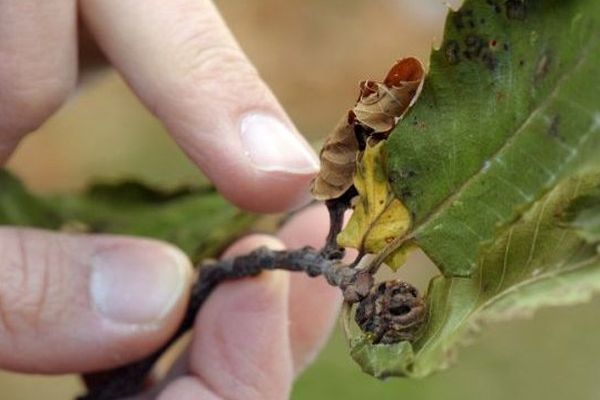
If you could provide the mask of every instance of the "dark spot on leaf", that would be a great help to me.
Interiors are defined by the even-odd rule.
[[[402,178],[405,179],[411,178],[415,176],[416,174],[416,172],[412,170],[403,170],[401,173]]]
[[[476,19],[475,21],[473,10],[469,9],[462,9],[454,13],[453,22],[458,32],[462,30],[467,26],[473,29],[476,25]]]
[[[480,55],[481,50],[485,47],[486,43],[481,37],[471,34],[465,38],[465,45],[467,46],[467,50],[471,56],[476,57]]]
[[[460,47],[459,43],[455,40],[450,40],[446,45],[444,51],[445,57],[447,61],[450,65],[455,65],[459,63],[460,59]]]
[[[503,49],[506,51],[510,50],[509,49],[509,47],[508,43],[504,43],[503,45]]]
[[[524,0],[507,0],[505,3],[506,10],[506,14],[507,18],[511,19],[520,20],[524,20],[526,15],[526,5]]]
[[[493,71],[497,67],[498,63],[497,57],[490,48],[491,43],[497,44],[496,40],[488,41],[479,36],[474,34],[469,34],[464,41],[466,48],[463,52],[463,54],[467,59],[472,61],[479,60],[489,69]]]
[[[520,67],[524,66],[525,62],[524,60],[520,60],[519,63],[519,65]]]
[[[379,203],[381,205],[383,205],[385,203],[384,200],[380,200]]]
[[[558,114],[553,116],[551,120],[547,130],[547,134],[551,137],[558,139],[562,141],[564,140],[561,135],[559,127],[560,123],[560,114],[559,116]]]
[[[485,24],[486,21],[485,18],[480,18],[480,24],[483,24],[481,25]]]
[[[545,52],[540,58],[536,66],[534,77],[534,82],[537,86],[547,75],[551,66],[552,59],[549,53]]]
[[[491,0],[486,0],[486,3],[492,7],[496,13],[500,13],[501,12],[501,8],[497,1]]]
[[[489,46],[492,47],[496,47],[497,45],[497,40],[495,39],[493,39],[489,41]]]
[[[454,25],[457,30],[457,31],[461,31],[463,28],[464,30],[465,24],[463,20],[464,16],[464,15],[462,11],[458,11],[454,14],[453,19],[453,21]]]
[[[496,56],[492,52],[487,49],[483,52],[482,58],[481,56],[482,61],[487,68],[492,71],[495,70],[498,64],[498,60]]]

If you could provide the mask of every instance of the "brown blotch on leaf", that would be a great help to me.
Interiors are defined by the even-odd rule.
[[[551,64],[552,60],[549,53],[544,53],[540,58],[536,66],[536,69],[534,75],[534,81],[536,85],[540,83],[547,75],[550,69]]]
[[[455,40],[451,40],[446,43],[444,50],[444,54],[447,61],[450,65],[457,65],[460,61],[460,47],[459,43]]]
[[[313,181],[311,191],[316,200],[327,200],[336,198],[344,194],[352,185],[356,162],[359,153],[363,151],[367,143],[372,144],[386,139],[398,121],[415,100],[421,87],[425,73],[423,66],[417,59],[411,57],[400,60],[392,67],[382,82],[370,81],[361,82],[359,95],[356,104],[340,122],[328,136],[320,153],[321,171]]]
[[[526,5],[524,0],[508,0],[505,2],[506,14],[507,18],[511,19],[520,20],[524,20],[526,16]]]
[[[547,130],[547,134],[552,137],[560,140],[564,140],[565,139],[561,136],[559,127],[560,123],[560,114],[559,116],[558,114],[553,116],[551,120]]]
[[[465,49],[462,54],[467,59],[471,61],[481,61],[485,67],[492,71],[494,71],[498,65],[499,61],[496,55],[496,47],[498,43],[496,39],[486,40],[481,36],[474,34],[469,34],[464,40]]]
[[[385,281],[373,287],[367,297],[360,301],[356,311],[355,320],[363,332],[372,334],[374,343],[392,344],[401,341],[414,341],[417,337],[419,331],[426,319],[426,305],[415,287],[405,282],[399,280]]]
[[[486,3],[492,7],[496,13],[500,13],[501,12],[501,8],[497,1],[491,0],[486,0]]]

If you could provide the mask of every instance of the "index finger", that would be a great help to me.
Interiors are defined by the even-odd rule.
[[[310,147],[294,127],[274,96],[261,79],[228,30],[212,2],[205,0],[174,0],[167,2],[159,0],[87,0],[81,3],[82,14],[94,36],[109,58],[147,107],[159,117],[182,148],[213,182],[225,197],[244,208],[256,211],[280,211],[295,205],[306,197],[308,184],[318,169],[318,160]]]

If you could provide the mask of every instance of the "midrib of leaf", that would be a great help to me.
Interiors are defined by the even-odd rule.
[[[393,201],[395,196],[390,192],[387,197],[385,204],[381,211],[377,213],[375,217],[369,224],[361,240],[361,245],[359,251],[365,251],[366,241],[370,234],[372,230],[377,224],[380,218],[386,211]]]
[[[409,241],[416,241],[418,244],[418,234],[422,231],[429,227],[430,223],[434,222],[436,218],[445,212],[451,204],[459,198],[473,183],[477,179],[481,177],[483,168],[480,168],[460,185],[457,190],[452,193],[441,202],[417,224],[403,235],[399,237],[384,248],[378,257],[374,260],[374,264],[380,263],[391,254]],[[555,87],[549,95],[535,107],[512,134],[508,136],[502,145],[487,159],[490,163],[499,158],[506,149],[510,147],[513,143],[533,120],[540,114],[542,114],[545,109],[553,100],[557,99],[557,95],[572,75],[574,75],[587,61],[592,49],[597,45],[597,41],[590,41],[579,53],[581,56],[576,64],[572,69],[565,71],[557,81]],[[541,189],[538,196],[520,204],[515,204],[515,208],[526,205],[522,210],[521,215],[529,209],[552,188]],[[511,220],[505,220],[498,228],[499,233],[505,232]],[[590,129],[592,130],[583,135],[581,139],[587,139],[591,133],[595,132],[600,126],[594,124]],[[560,170],[552,175],[555,180],[560,174]],[[577,150],[584,144],[582,140],[577,145]],[[563,169],[569,164],[566,162],[559,167]],[[592,113],[589,109],[584,111]]]

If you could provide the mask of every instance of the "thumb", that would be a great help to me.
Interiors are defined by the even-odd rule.
[[[65,235],[30,229],[0,228],[0,346],[0,367],[8,370],[35,373],[85,372],[113,367],[138,358],[155,350],[172,334],[183,314],[191,277],[190,263],[180,251],[170,246],[155,241],[108,236]]]

